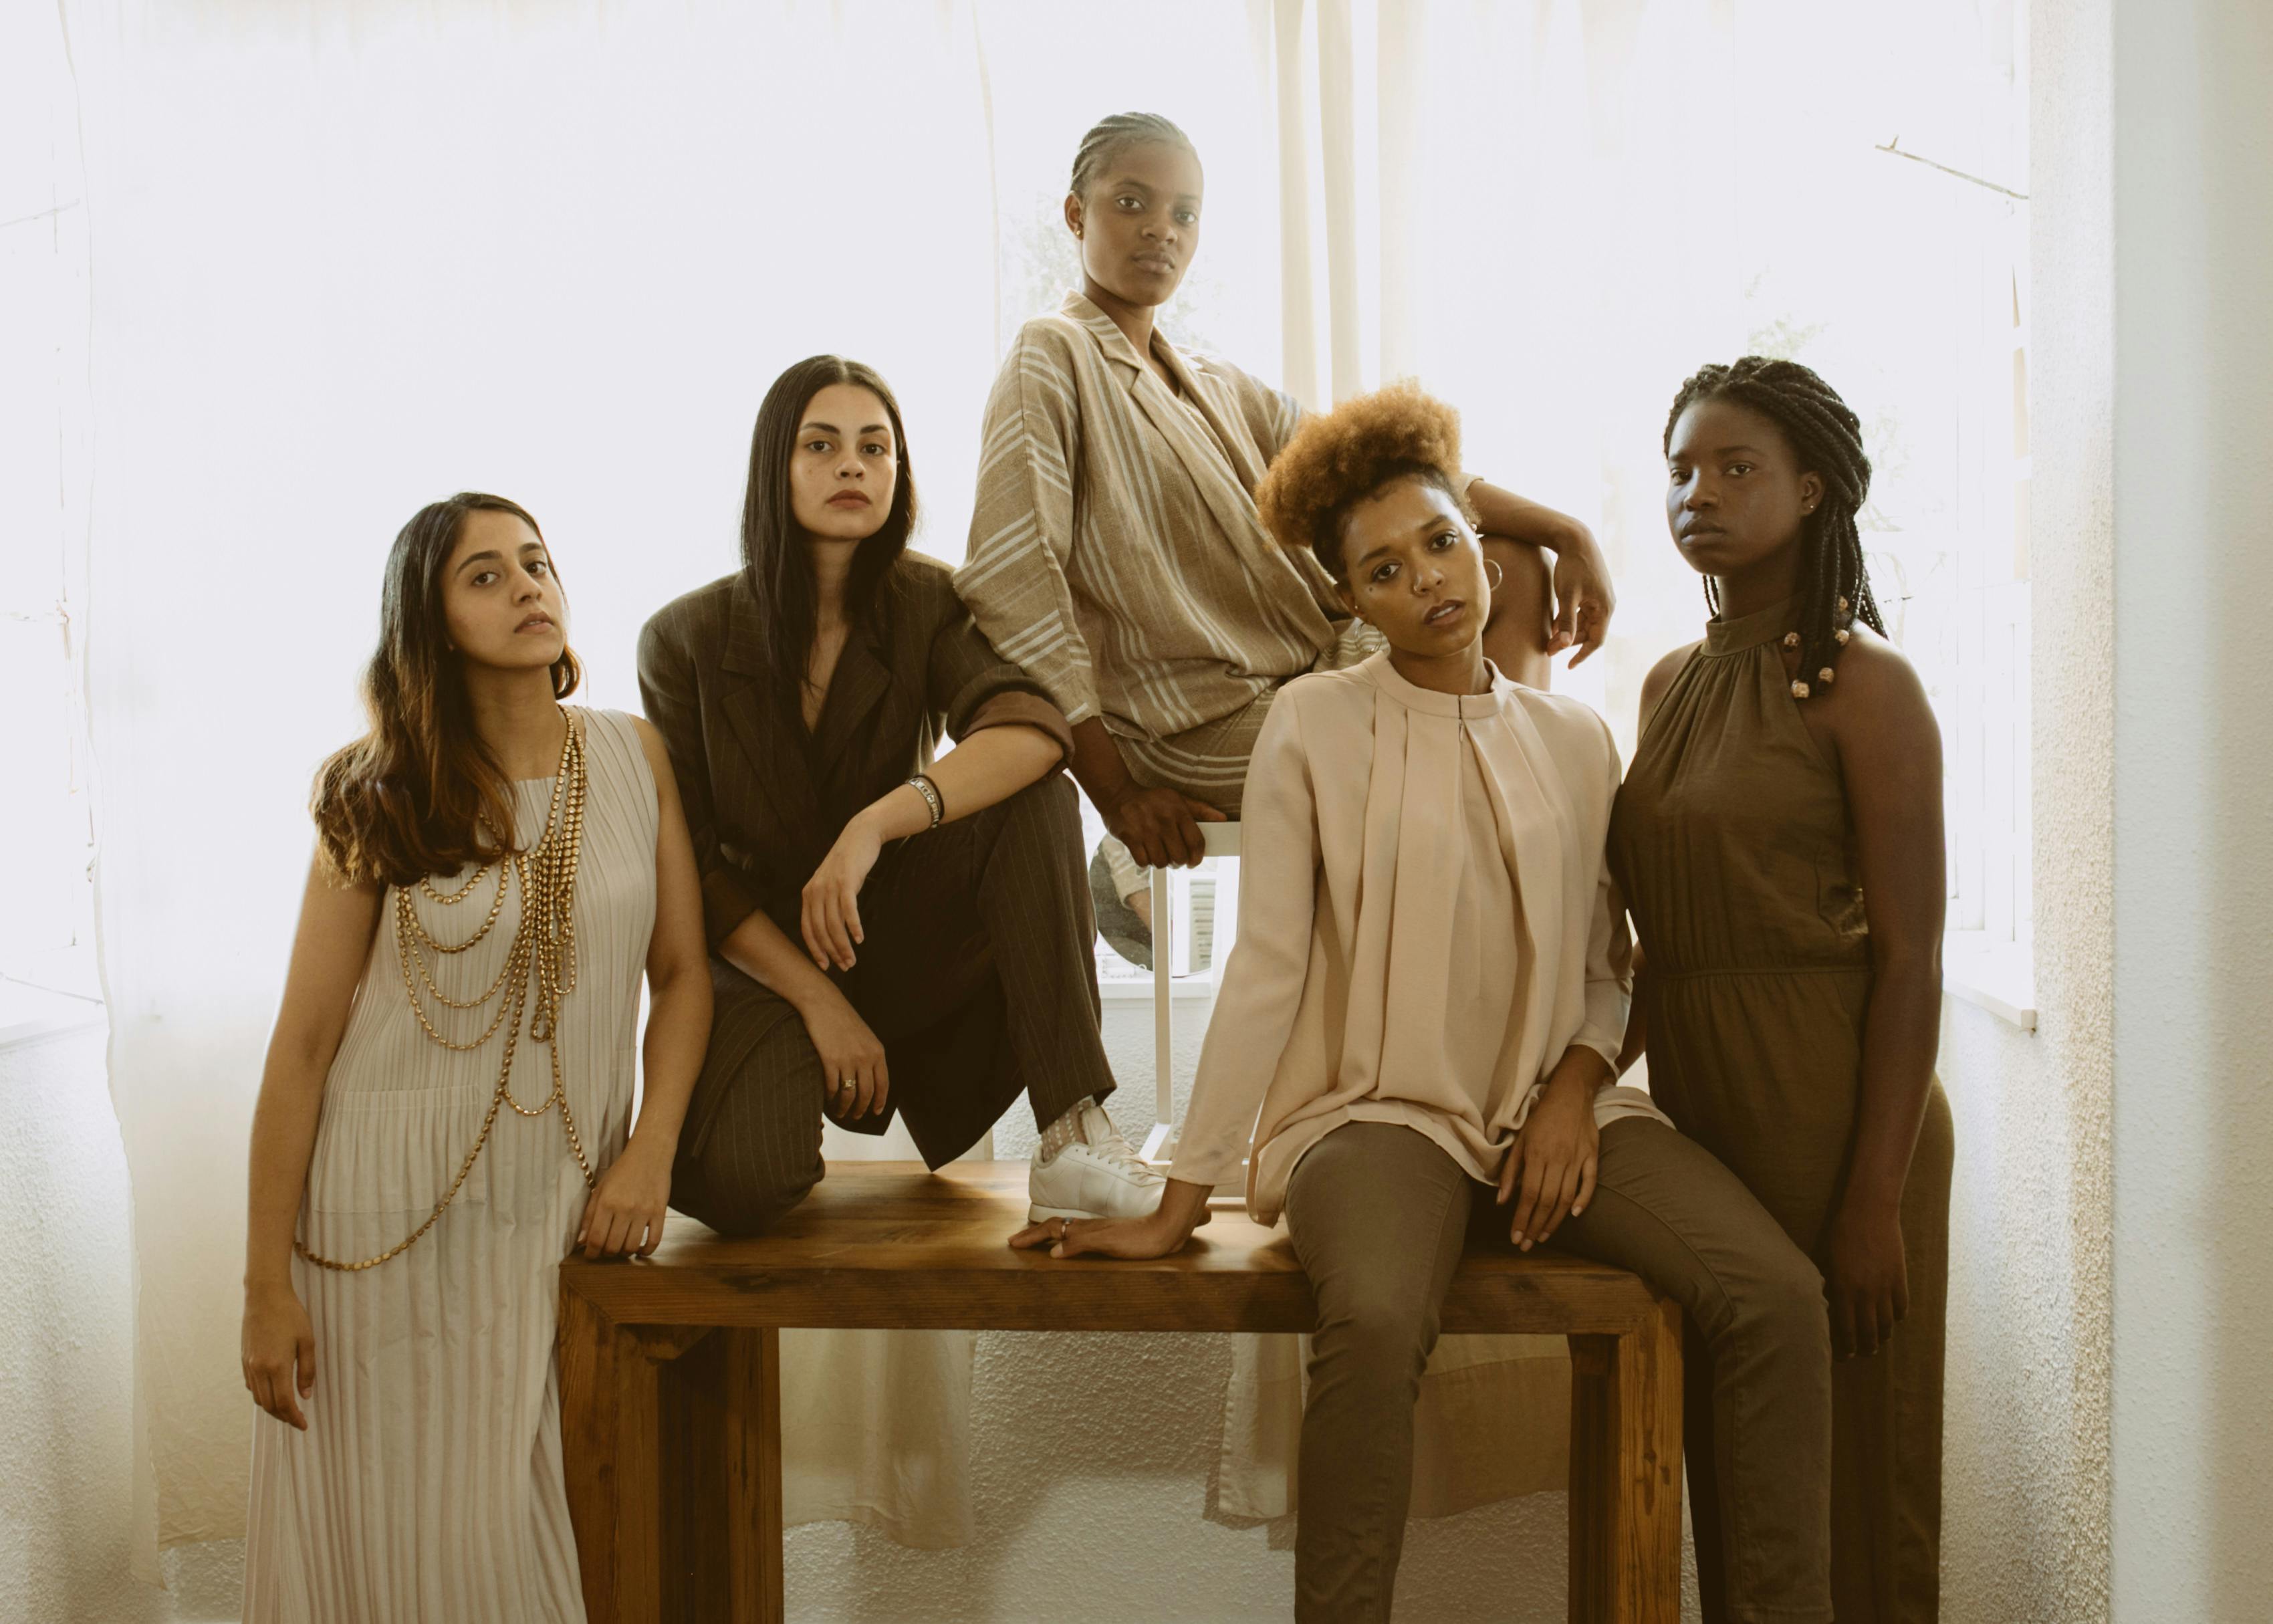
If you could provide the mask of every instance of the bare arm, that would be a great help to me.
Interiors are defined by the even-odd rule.
[[[1617,1072],[1623,1077],[1647,1052],[1647,968],[1645,945],[1637,938],[1632,948],[1632,990],[1624,1036],[1616,1064]],[[1640,694],[1637,733],[1637,751],[1657,708],[1699,645],[1691,644],[1662,657],[1646,675]]]
[[[646,964],[649,1006],[642,1048],[643,1086],[640,1114],[630,1141],[595,1188],[580,1224],[577,1243],[589,1258],[628,1252],[649,1256],[663,1237],[673,1160],[686,1107],[704,1056],[712,1015],[712,996],[703,928],[701,891],[687,826],[669,756],[659,732],[643,719],[635,724],[657,791],[656,905]]]
[[[1600,648],[1617,605],[1607,561],[1591,531],[1578,520],[1477,477],[1467,488],[1467,498],[1477,515],[1482,533],[1531,545],[1555,555],[1553,579],[1557,609],[1548,632],[1547,651],[1550,654],[1575,646],[1574,666]]]
[[[306,1424],[297,1402],[311,1394],[316,1372],[312,1331],[290,1276],[294,1237],[318,1128],[325,1086],[379,920],[382,894],[376,885],[336,886],[318,862],[311,863],[289,967],[284,996],[268,1049],[251,1132],[242,1357],[246,1386],[264,1410],[304,1431]]]
[[[1647,1026],[1645,1011],[1645,989],[1647,983],[1647,960],[1643,951],[1638,944],[1633,951],[1633,996],[1630,1005],[1624,1036],[1616,1064],[1616,1072],[1624,1077],[1647,1052]]]
[[[1127,845],[1136,860],[1145,866],[1198,864],[1206,853],[1197,823],[1224,821],[1222,810],[1168,788],[1145,788],[1129,774],[1114,738],[1100,718],[1093,717],[1073,726],[1075,750],[1069,766],[1111,832]]]
[[[1872,981],[1864,1034],[1859,1107],[1850,1169],[1832,1230],[1827,1271],[1834,1344],[1844,1353],[1874,1353],[1908,1309],[1906,1264],[1900,1227],[1900,1205],[1928,1097],[1939,1036],[1940,951],[1946,903],[1941,750],[1939,727],[1917,673],[1894,650],[1860,628],[1840,666],[1835,729],[1869,921]]]

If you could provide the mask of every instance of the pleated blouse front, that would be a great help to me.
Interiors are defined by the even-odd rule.
[[[1311,1145],[1347,1121],[1395,1122],[1425,1134],[1478,1180],[1491,1181],[1548,1073],[1574,1043],[1615,1059],[1623,1038],[1630,983],[1623,915],[1603,864],[1603,845],[1619,764],[1606,727],[1585,705],[1494,677],[1487,693],[1459,696],[1421,688],[1399,675],[1384,652],[1352,669],[1297,678],[1275,703],[1249,768],[1243,816],[1240,931],[1205,1042],[1173,1173],[1212,1184],[1231,1174],[1252,1145],[1249,1207],[1261,1222],[1275,1222],[1293,1167]],[[1654,1110],[1639,1091],[1612,1087],[1598,1097],[1597,1120]]]
[[[589,1193],[554,1110],[531,1118],[501,1107],[486,1147],[440,1221],[406,1252],[367,1270],[341,1274],[294,1259],[294,1279],[314,1327],[317,1374],[306,1433],[257,1415],[246,1569],[246,1624],[416,1624],[451,1619],[496,1624],[556,1624],[585,1617],[563,1482],[556,1363],[557,1276]],[[301,1221],[301,1236],[318,1254],[353,1262],[384,1252],[423,1222],[473,1146],[493,1097],[505,1033],[467,1052],[443,1049],[420,1027],[402,982],[391,888],[326,1089]],[[633,1104],[638,999],[654,917],[658,796],[632,718],[583,710],[589,783],[574,906],[576,984],[563,1000],[558,1040],[565,1092],[596,1176],[626,1139]],[[469,951],[428,959],[441,994],[472,1001],[499,977],[520,918],[519,886],[508,883],[494,927]],[[463,942],[487,914],[494,874],[450,907],[410,887],[411,904],[437,941]],[[528,1036],[526,1011],[511,1075],[513,1099],[533,1109],[552,1091],[551,1056]],[[526,847],[542,836],[554,780],[515,784],[516,838]],[[428,1016],[454,1043],[477,1038],[494,1010],[448,1010],[426,996]],[[474,877],[470,869],[431,882],[446,897]]]

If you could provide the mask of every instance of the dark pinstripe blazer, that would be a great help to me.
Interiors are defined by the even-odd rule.
[[[761,908],[796,941],[801,889],[852,815],[930,763],[941,731],[958,741],[986,726],[1017,723],[1043,728],[1070,755],[1070,726],[1033,681],[999,658],[956,598],[948,565],[910,551],[885,577],[873,623],[849,636],[812,734],[761,689],[758,635],[763,611],[745,573],[725,576],[667,604],[645,624],[638,645],[638,673],[648,717],[664,736],[674,767],[701,878],[707,936],[714,948],[755,909]]]

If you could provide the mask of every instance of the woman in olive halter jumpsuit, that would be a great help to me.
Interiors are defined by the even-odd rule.
[[[1636,922],[1643,964],[1627,1057],[1647,1046],[1653,1096],[1675,1123],[1736,1173],[1823,1270],[1835,1357],[1832,1532],[1834,1601],[1841,1624],[1915,1624],[1937,1618],[1947,1211],[1953,1148],[1949,1109],[1935,1079],[1944,883],[1939,733],[1916,673],[1883,636],[1854,524],[1870,478],[1855,416],[1819,377],[1798,364],[1750,358],[1703,370],[1682,387],[1667,428],[1669,522],[1684,558],[1703,575],[1713,615],[1704,640],[1666,657],[1644,684],[1641,735],[1613,816],[1609,858]],[[1691,1496],[1700,1569],[1717,1563],[1722,1515],[1708,1470],[1710,1407],[1689,1404]],[[1722,1586],[1706,1577],[1707,1620]]]

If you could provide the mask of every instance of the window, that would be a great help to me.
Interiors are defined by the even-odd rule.
[[[81,681],[86,597],[84,528],[91,441],[87,393],[88,269],[86,221],[81,197],[56,189],[50,174],[77,174],[75,104],[57,41],[53,52],[27,49],[0,71],[0,105],[8,107],[7,139],[49,144],[71,158],[0,170],[0,978],[87,997],[98,996],[93,943],[92,838]]]

